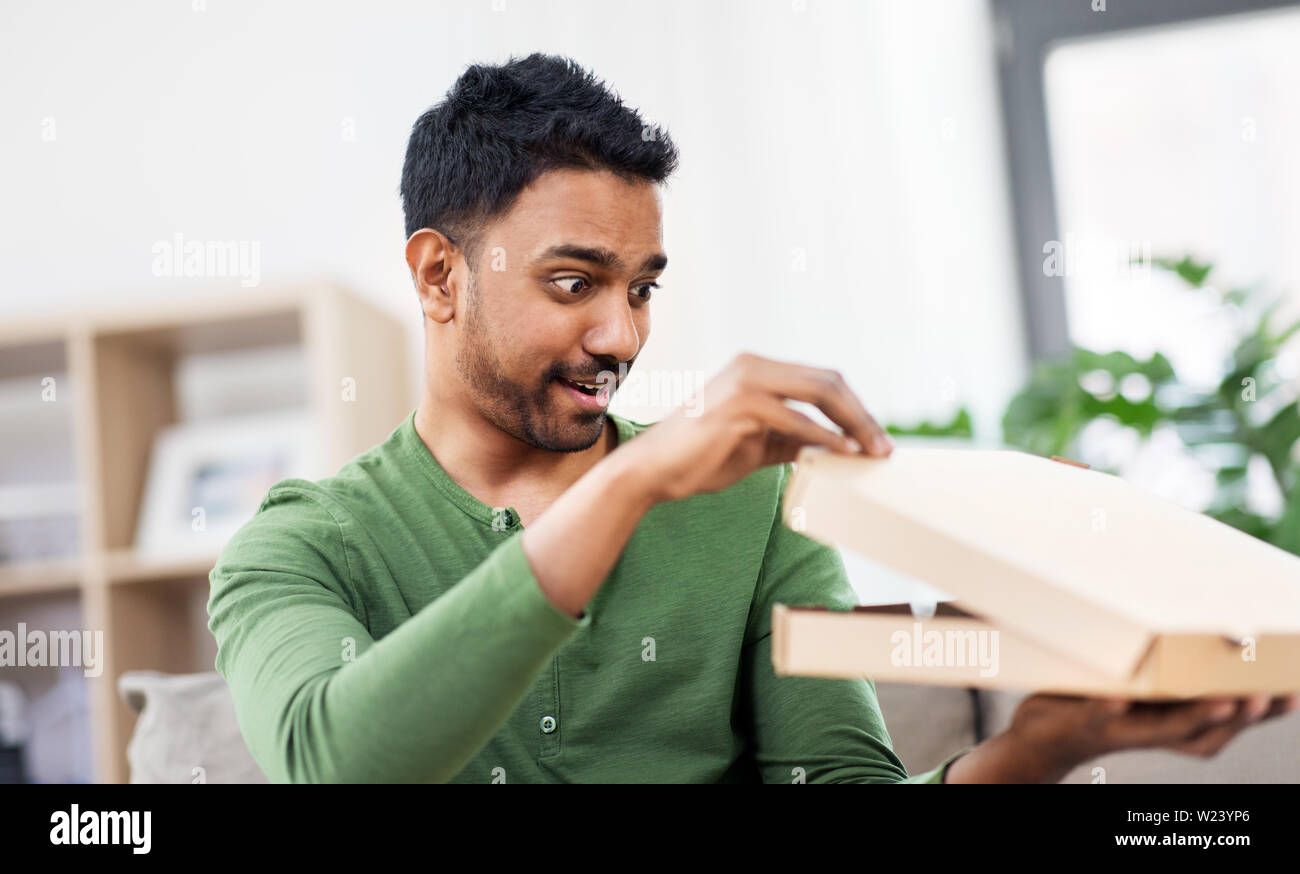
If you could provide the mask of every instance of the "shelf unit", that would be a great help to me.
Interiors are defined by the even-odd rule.
[[[90,730],[89,744],[96,782],[126,782],[129,778],[126,750],[136,719],[117,693],[117,679],[123,672],[142,668],[185,674],[214,670],[215,642],[207,628],[208,575],[217,554],[186,558],[151,558],[132,548],[155,435],[181,418],[177,370],[188,357],[289,347],[301,356],[300,407],[313,415],[323,439],[321,477],[331,474],[352,457],[384,439],[415,405],[403,323],[385,311],[335,286],[314,284],[273,290],[193,292],[125,309],[49,317],[0,325],[0,380],[39,397],[52,374],[71,431],[69,471],[75,483],[78,540],[65,555],[0,563],[0,629],[12,629],[27,616],[57,616],[66,628],[104,630],[104,666],[99,677],[83,677]],[[1,679],[16,677],[25,689],[49,684],[42,667],[0,668]],[[0,451],[21,457],[32,437],[16,433],[0,435]],[[67,482],[49,484],[66,496]]]

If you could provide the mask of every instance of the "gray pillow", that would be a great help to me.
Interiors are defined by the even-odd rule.
[[[176,675],[146,670],[124,672],[119,678],[118,690],[129,707],[140,715],[127,749],[131,783],[269,783],[249,752],[238,727],[232,697],[224,678],[216,672]]]

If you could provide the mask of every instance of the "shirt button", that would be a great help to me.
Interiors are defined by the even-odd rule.
[[[542,717],[540,724],[541,731],[548,734],[554,732],[556,728],[556,720],[550,715]]]

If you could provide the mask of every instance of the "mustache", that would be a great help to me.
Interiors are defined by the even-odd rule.
[[[609,382],[616,386],[622,383],[631,368],[633,362],[622,362],[618,364],[602,368],[586,369],[551,368],[550,378],[561,378],[576,382],[593,383]]]

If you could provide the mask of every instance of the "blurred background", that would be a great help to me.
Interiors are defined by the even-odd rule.
[[[214,646],[206,629],[206,576],[222,540],[252,512],[268,484],[287,475],[323,476],[388,434],[415,404],[423,334],[406,266],[398,183],[409,128],[470,63],[542,51],[572,56],[675,138],[683,158],[665,193],[664,243],[671,262],[655,298],[654,333],[614,411],[653,422],[740,350],[840,369],[876,416],[903,439],[938,439],[1064,455],[1110,471],[1300,553],[1300,492],[1295,483],[1299,358],[1291,339],[1300,301],[1300,117],[1293,111],[1300,82],[1300,4],[1254,0],[786,0],[257,2],[253,0],[140,0],[126,4],[7,2],[0,6],[0,264],[0,632],[80,630],[78,663],[0,665],[0,780],[201,782],[207,765],[177,771],[150,759],[139,708],[214,720],[197,675],[211,671]],[[896,743],[914,770],[940,750],[988,734],[1005,714],[961,690],[900,690],[882,698]],[[854,586],[869,603],[937,601],[945,594],[846,554]],[[1274,762],[1220,763],[1223,779],[1266,779]],[[947,726],[942,737],[920,738],[926,724]],[[934,719],[943,693],[952,718]]]

